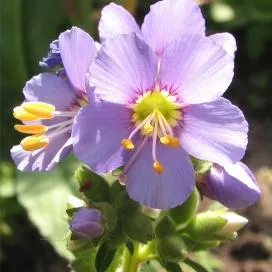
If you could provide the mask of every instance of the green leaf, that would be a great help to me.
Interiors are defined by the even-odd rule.
[[[66,248],[65,235],[69,232],[69,227],[65,217],[66,206],[68,197],[75,189],[72,182],[73,170],[76,167],[73,160],[66,160],[53,171],[44,173],[18,173],[17,184],[17,189],[18,199],[22,206],[26,208],[30,219],[39,230],[42,236],[51,243],[59,254],[70,259],[72,255]]]
[[[117,272],[115,271],[125,272],[129,266],[129,261],[130,263],[131,256],[126,246],[124,244],[120,246],[119,246],[114,256],[114,258],[112,262],[106,271],[107,272]]]
[[[192,268],[197,272],[209,272],[206,268],[192,260],[188,258],[186,258],[183,262],[190,266]]]
[[[108,198],[109,190],[109,186],[108,184],[103,177],[93,172],[88,168],[85,166],[81,166],[76,170],[75,175],[76,178],[78,182],[80,188],[79,189],[82,194],[88,199],[91,201],[96,202],[106,201]]]
[[[143,214],[139,211],[137,211],[132,214],[126,217],[125,221],[123,222],[123,226],[125,234],[131,239],[134,240],[144,243],[146,243],[152,239],[153,235],[152,221],[151,218]]]
[[[97,253],[95,261],[95,266],[97,270],[97,272],[102,272],[106,271],[108,267],[109,267],[113,260],[116,252],[116,248],[111,248],[105,243],[102,245],[101,245]]]

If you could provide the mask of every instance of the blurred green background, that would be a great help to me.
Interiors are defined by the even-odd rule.
[[[0,134],[1,138],[0,189],[0,234],[1,238],[0,255],[0,271],[68,271],[66,258],[72,257],[65,249],[65,235],[67,228],[64,212],[68,194],[77,194],[73,173],[78,164],[71,156],[52,172],[44,174],[28,174],[17,172],[11,161],[9,151],[11,147],[20,141],[21,136],[13,130],[14,121],[12,117],[12,111],[13,107],[20,104],[23,98],[22,89],[28,79],[42,71],[38,64],[42,57],[47,55],[50,42],[58,37],[59,33],[75,25],[84,29],[90,33],[98,40],[97,29],[101,8],[111,1],[103,0],[0,0],[1,18],[0,46],[1,50],[1,72],[0,89],[1,109]],[[236,57],[236,71],[234,80],[226,96],[231,99],[233,103],[240,106],[255,130],[261,129],[266,134],[271,135],[272,95],[272,0],[199,0],[207,23],[207,30],[209,34],[227,31],[232,33],[238,41],[238,51]],[[158,1],[144,0],[121,0],[115,2],[123,5],[133,13],[140,24],[151,4]],[[256,148],[252,147],[247,155],[256,171],[266,165],[268,173],[264,179],[271,181],[270,160],[259,160],[256,167],[252,159],[255,155]],[[218,269],[217,261],[206,265],[212,271]],[[271,144],[268,148],[263,142],[263,149],[271,150]]]

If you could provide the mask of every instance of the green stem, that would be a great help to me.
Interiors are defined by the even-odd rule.
[[[134,251],[129,264],[129,272],[137,272],[140,264],[153,259],[157,259],[158,257],[156,253],[155,246],[155,242],[154,240],[145,245],[143,245],[137,242],[134,242]]]

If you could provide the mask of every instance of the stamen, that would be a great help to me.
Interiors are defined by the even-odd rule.
[[[33,151],[46,147],[49,143],[49,138],[44,135],[32,135],[34,136],[29,136],[23,139],[20,144],[26,152],[27,151]]]
[[[144,135],[148,135],[153,132],[153,128],[154,129],[152,125],[149,123],[148,123],[144,125],[143,130],[144,131],[142,131]]]
[[[152,149],[152,156],[154,161],[157,161],[156,154],[156,146],[158,134],[158,120],[155,120],[155,125],[153,134]]]
[[[24,110],[41,118],[49,119],[53,118],[55,109],[55,106],[47,103],[41,102],[27,102],[22,105],[22,106]]]
[[[164,167],[159,161],[155,161],[153,165],[153,169],[159,174],[162,174],[165,170],[164,171]]]
[[[167,145],[169,145],[171,140],[171,135],[166,135],[162,137],[161,136],[160,141],[161,143]]]
[[[169,143],[170,147],[176,148],[180,147],[180,140],[176,137],[171,137],[170,144]]]
[[[121,143],[124,148],[130,150],[134,149],[134,145],[132,141],[133,140],[127,139],[126,138],[122,140]]]
[[[160,142],[163,144],[168,145],[171,147],[176,148],[180,146],[180,140],[177,138],[170,135],[166,135],[160,138]]]
[[[30,113],[25,110],[22,107],[18,106],[20,107],[15,107],[13,110],[13,116],[17,119],[23,121],[35,121],[40,120],[40,117]]]
[[[33,124],[29,125],[16,125],[14,126],[15,130],[16,130],[22,133],[29,134],[41,134],[47,131],[47,127],[43,125],[37,124]]]

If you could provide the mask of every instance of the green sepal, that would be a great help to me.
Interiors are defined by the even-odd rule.
[[[191,239],[199,241],[215,241],[222,240],[222,238],[215,233],[226,225],[228,221],[216,213],[214,213],[209,211],[207,212],[199,213],[186,227],[183,231],[183,233],[186,233]]]
[[[177,263],[167,262],[169,263],[163,264],[163,265],[167,272],[182,272],[180,265]]]
[[[213,164],[213,163],[208,161],[200,160],[196,158],[191,156],[191,160],[193,164],[195,171],[196,175],[202,175],[206,173],[208,171],[209,171]]]
[[[207,241],[202,242],[190,239],[190,238],[185,236],[181,236],[186,246],[187,250],[191,252],[195,252],[199,251],[208,250],[218,246],[221,242],[222,241]]]
[[[170,216],[166,215],[161,215],[157,220],[154,227],[155,235],[158,238],[162,238],[176,233],[176,227],[174,222]]]
[[[109,186],[105,179],[99,175],[98,175],[85,166],[80,166],[75,172],[75,176],[78,182],[79,186],[79,190],[83,195],[86,198],[92,202],[99,202],[106,201],[108,200],[109,190]]]
[[[76,214],[79,209],[81,209],[81,207],[77,207],[79,208],[74,208],[66,209],[66,214],[71,218]]]
[[[185,227],[195,216],[197,212],[199,205],[200,198],[198,190],[195,188],[190,197],[181,205],[171,209],[170,208],[168,212],[170,216],[174,221],[177,226],[177,230]]]
[[[116,199],[117,196],[122,192],[124,192],[125,188],[125,187],[121,185],[118,181],[116,181],[112,183],[110,187],[109,194],[109,201],[110,203],[114,203]]]
[[[99,202],[101,203],[96,203],[95,208],[99,209],[102,213],[106,220],[105,224],[104,225],[105,230],[104,235],[104,239],[116,228],[117,222],[117,215],[112,205],[106,202]]]
[[[161,239],[157,239],[157,250],[161,259],[162,263],[166,263],[171,262],[175,263],[180,262],[184,259],[187,254],[185,245],[179,235],[170,235],[165,237]]]
[[[133,213],[138,210],[140,206],[139,203],[135,202],[134,200],[130,199],[128,195],[125,191],[121,191],[116,197],[116,198],[113,205],[119,216],[120,217],[126,217],[129,213],[129,215]]]
[[[125,234],[132,240],[134,240],[142,243],[146,243],[152,239],[153,237],[152,219],[139,211],[136,210],[135,212],[131,214],[126,217],[123,223],[123,229]]]
[[[123,231],[122,226],[122,222],[117,222],[117,224],[114,230],[111,231],[107,238],[107,242],[111,247],[116,248],[120,246],[122,244],[126,243],[127,239],[127,238]]]

